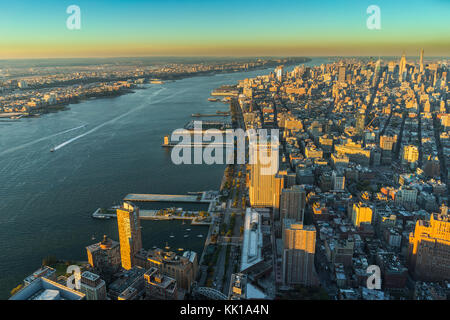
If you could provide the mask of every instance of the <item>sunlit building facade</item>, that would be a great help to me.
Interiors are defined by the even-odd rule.
[[[117,209],[117,219],[119,232],[121,260],[123,269],[130,270],[134,265],[134,257],[142,248],[141,228],[139,218],[139,208],[128,202],[124,202],[122,206]]]
[[[359,227],[360,227],[362,223],[370,224],[372,223],[372,219],[373,211],[371,207],[364,203],[361,202],[353,204],[352,217],[352,222],[354,226]]]
[[[279,209],[279,204],[281,192],[284,184],[284,177],[277,174],[278,170],[278,142],[271,144],[250,143],[250,152],[254,162],[251,167],[249,186],[249,191],[250,203],[252,207],[271,207]],[[266,159],[262,159],[261,154],[263,154]]]
[[[409,253],[408,260],[410,269],[416,278],[425,281],[438,281],[450,279],[450,219],[449,214],[432,214],[429,221],[417,220],[414,232],[409,235]]]

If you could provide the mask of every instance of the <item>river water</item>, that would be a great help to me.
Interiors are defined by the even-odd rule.
[[[9,291],[40,266],[43,258],[49,254],[62,259],[87,260],[85,247],[100,240],[104,233],[118,241],[117,224],[115,220],[95,220],[90,216],[97,207],[107,207],[120,202],[127,193],[153,193],[184,194],[191,191],[218,190],[225,165],[174,165],[171,161],[170,150],[161,147],[163,137],[191,120],[191,113],[214,113],[218,110],[228,111],[228,105],[218,102],[214,103],[206,101],[211,91],[223,84],[233,84],[242,79],[269,73],[272,69],[188,78],[158,85],[151,84],[133,93],[114,98],[94,99],[71,105],[68,110],[13,122],[0,122],[0,299],[8,299]],[[142,221],[143,247],[165,246],[166,242],[173,248],[190,249],[201,253],[208,227],[192,226],[176,221]],[[308,65],[326,63],[326,59],[313,59]]]

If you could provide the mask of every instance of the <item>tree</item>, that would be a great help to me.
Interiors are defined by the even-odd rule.
[[[227,228],[227,224],[226,223],[222,223],[221,226],[221,231],[224,232]]]
[[[51,255],[49,255],[43,259],[42,262],[43,265],[52,266],[56,265],[58,261],[56,257]]]
[[[204,218],[209,216],[209,213],[205,211],[200,211],[199,214],[200,217]]]

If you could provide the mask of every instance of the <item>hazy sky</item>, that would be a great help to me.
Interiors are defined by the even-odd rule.
[[[407,1],[397,0],[355,0],[331,1],[275,0],[241,1],[190,0],[106,1],[98,0],[44,1],[0,0],[0,59],[9,58],[93,57],[166,55],[177,56],[208,55],[223,56],[302,55],[306,56],[325,55],[401,55],[404,50],[408,56],[418,56],[420,48],[424,48],[426,56],[450,56],[450,0]],[[370,30],[365,26],[368,15],[365,11],[369,5],[378,5],[381,11],[381,30]],[[67,15],[66,10],[69,5],[78,5],[81,10],[81,30],[69,30],[66,26]]]

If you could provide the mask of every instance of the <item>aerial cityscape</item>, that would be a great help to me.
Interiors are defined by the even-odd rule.
[[[176,22],[151,42],[143,35],[142,46],[133,44],[148,26],[143,22],[137,34],[129,35],[118,29],[116,38],[102,35],[103,12],[96,21],[92,10],[102,8],[100,3],[57,4],[51,0],[38,10],[47,10],[34,38],[12,20],[18,15],[16,4],[0,6],[11,15],[0,26],[18,26],[2,40],[6,48],[0,52],[0,200],[0,300],[98,300],[259,301],[250,308],[233,309],[236,314],[268,314],[269,301],[286,300],[450,300],[450,179],[449,23],[450,3],[438,1],[427,3],[401,1],[411,17],[422,11],[435,14],[422,29],[393,14],[398,5],[383,1],[346,6],[349,19],[334,28],[318,27],[295,44],[287,23],[280,22],[280,39],[270,31],[258,33],[227,38],[223,17],[205,18],[211,29],[202,31],[202,20],[185,27],[196,35],[176,35]],[[161,13],[171,10],[163,3],[111,3],[107,13],[119,19],[120,10],[138,18],[145,6]],[[189,8],[182,2],[174,4],[173,15],[178,17],[183,9],[207,15],[221,6],[217,0],[207,4],[194,1]],[[183,305],[179,315],[217,314],[223,311]],[[320,7],[304,3],[311,26]],[[211,31],[223,40],[219,47],[206,41]],[[406,23],[402,31],[391,29],[397,19]],[[360,10],[360,30],[350,24],[357,14]],[[379,32],[371,41],[362,39],[364,33]],[[57,22],[47,18],[56,10],[61,11]],[[78,33],[72,45],[64,43],[73,32]],[[255,9],[262,19],[271,13]],[[229,31],[238,34],[241,21]],[[338,28],[347,35],[334,35]],[[165,25],[159,14],[155,21]],[[50,32],[43,37],[39,28]]]

